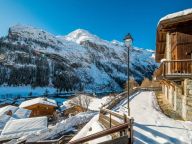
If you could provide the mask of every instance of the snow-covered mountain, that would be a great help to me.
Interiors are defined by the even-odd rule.
[[[0,56],[4,58],[0,64],[0,84],[15,85],[49,86],[53,86],[61,90],[69,90],[114,91],[121,90],[127,78],[127,49],[123,44],[123,43],[116,40],[110,42],[102,39],[97,36],[92,34],[85,30],[79,29],[72,32],[65,36],[56,36],[43,30],[31,27],[29,26],[17,25],[10,28],[7,36],[0,39]],[[140,83],[144,77],[150,77],[157,66],[152,56],[154,51],[133,47],[131,50],[131,65],[130,63],[131,70],[130,75]]]

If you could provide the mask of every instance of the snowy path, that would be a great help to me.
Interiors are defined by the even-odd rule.
[[[134,133],[135,143],[138,144],[144,143],[157,144],[159,143],[164,144],[191,144],[192,142],[192,122],[177,121],[169,118],[162,113],[159,108],[156,102],[156,100],[153,92],[140,92],[130,97],[131,99],[130,105],[131,111],[131,116],[134,117],[135,126],[134,127]],[[127,100],[123,100],[118,106],[113,109],[121,113],[127,113]]]

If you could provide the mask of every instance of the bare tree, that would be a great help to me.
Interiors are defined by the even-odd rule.
[[[86,95],[84,99],[86,107],[87,111],[91,102],[91,97],[90,97]]]
[[[87,111],[91,102],[91,98],[92,99],[90,96],[84,95],[78,95],[78,96],[72,99],[71,102],[72,105],[76,105],[81,106],[81,107],[86,109]]]

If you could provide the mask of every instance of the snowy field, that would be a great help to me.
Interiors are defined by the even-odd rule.
[[[49,94],[53,94],[56,93],[56,89],[51,87],[39,87],[33,88],[30,86],[21,86],[15,87],[5,86],[1,86],[0,89],[0,104],[9,103],[7,104],[12,104],[13,102],[18,105],[22,102],[26,100],[26,98],[30,96],[37,97],[44,95],[47,90],[48,95]],[[62,103],[66,100],[65,98],[61,98],[55,97],[54,99],[57,101],[58,105],[62,105]],[[52,98],[54,97],[49,97]]]
[[[131,112],[131,116],[134,117],[135,126],[134,127],[134,133],[135,143],[138,144],[144,143],[145,144],[177,144],[191,144],[192,142],[192,122],[186,121],[180,121],[171,119],[164,115],[160,110],[157,104],[155,96],[153,92],[140,92],[130,97],[131,101],[130,104]],[[127,100],[123,100],[114,110],[115,110],[121,113],[127,113]]]
[[[56,91],[56,89],[55,88],[47,87],[39,87],[33,88],[30,86],[20,86],[16,87],[8,86],[1,86],[0,89],[0,98],[3,98],[7,96],[11,96],[12,97],[17,96],[19,95],[23,97],[28,96],[29,96],[30,92],[31,94],[31,96],[34,96],[43,95],[45,92],[47,88],[48,93],[51,94],[55,93]]]

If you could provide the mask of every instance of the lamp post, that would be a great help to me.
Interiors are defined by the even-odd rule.
[[[133,39],[130,33],[128,33],[123,40],[124,40],[125,45],[127,48],[128,61],[127,64],[127,91],[128,105],[127,103],[128,111],[128,116],[130,116],[130,109],[129,102],[130,102],[129,98],[130,90],[129,91],[130,87],[129,80],[130,75],[129,70],[130,56],[130,48],[132,47]]]

